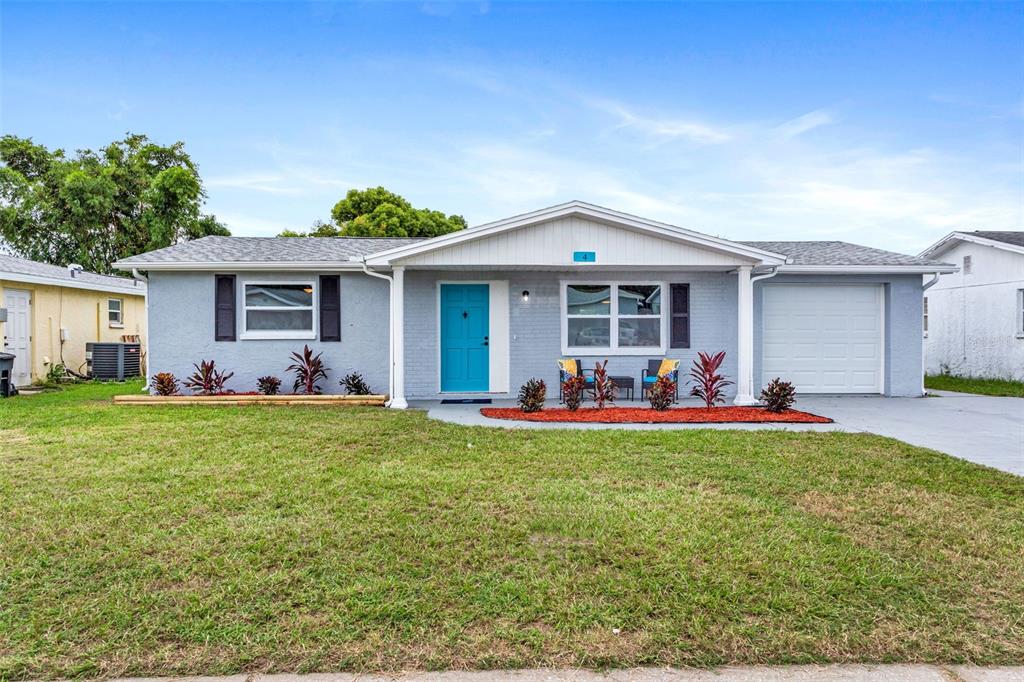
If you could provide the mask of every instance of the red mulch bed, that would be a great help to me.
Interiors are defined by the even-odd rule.
[[[772,413],[762,408],[733,406],[708,409],[701,407],[674,408],[661,412],[647,408],[608,407],[602,410],[594,408],[582,408],[573,413],[565,408],[545,409],[539,412],[525,413],[517,408],[481,408],[482,416],[498,419],[541,422],[620,423],[831,423],[833,419],[791,409],[781,413]]]

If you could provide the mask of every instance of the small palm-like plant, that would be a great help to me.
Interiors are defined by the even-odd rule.
[[[328,370],[321,359],[322,353],[314,354],[307,344],[301,353],[294,352],[290,355],[294,363],[287,367],[287,371],[296,373],[293,389],[294,393],[301,393],[309,395],[322,393],[318,382],[326,379]]]
[[[595,364],[594,375],[594,394],[595,404],[598,409],[603,409],[606,403],[611,403],[615,401],[617,388],[608,376],[606,368],[608,361],[606,360]]]
[[[775,413],[781,413],[791,408],[795,400],[796,392],[791,382],[783,381],[777,376],[761,391],[760,398],[767,411]]]
[[[197,395],[215,395],[225,392],[225,382],[233,376],[233,372],[227,373],[217,370],[213,360],[207,361],[203,360],[200,364],[194,364],[195,372],[182,383]]]
[[[658,378],[648,391],[648,398],[653,409],[657,411],[665,411],[669,409],[675,397],[676,384],[669,375],[665,375]]]
[[[518,397],[518,403],[522,412],[529,413],[542,411],[546,397],[546,385],[543,380],[535,378],[531,378],[521,387]]]
[[[563,402],[569,411],[577,411],[581,405],[584,394],[586,380],[581,376],[571,376],[562,383]]]
[[[281,384],[281,380],[277,377],[268,375],[257,378],[257,389],[260,394],[267,395],[277,395],[279,392]]]
[[[167,372],[161,372],[153,376],[153,389],[158,396],[171,396],[178,393],[178,382],[174,374]]]
[[[710,356],[703,352],[698,352],[698,359],[694,361],[694,365],[689,374],[694,385],[689,395],[702,399],[709,410],[719,403],[724,403],[724,388],[734,383],[719,374],[719,369],[725,357],[726,353],[722,351]]]
[[[345,389],[347,394],[352,395],[370,395],[371,389],[360,373],[356,372],[352,372],[344,377],[340,383]]]

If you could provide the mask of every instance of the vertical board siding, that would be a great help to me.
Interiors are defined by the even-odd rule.
[[[488,264],[498,266],[571,266],[573,250],[596,251],[598,264],[626,267],[638,263],[654,266],[726,266],[751,262],[735,256],[577,217],[566,217],[413,256],[402,260],[403,264],[421,266],[470,265]]]

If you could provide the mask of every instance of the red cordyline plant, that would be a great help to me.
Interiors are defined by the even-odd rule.
[[[693,366],[689,374],[694,385],[689,395],[701,398],[708,409],[714,408],[715,404],[725,402],[723,389],[733,383],[717,372],[724,360],[726,353],[722,351],[710,356],[703,352],[698,352],[698,359],[694,361]]]
[[[225,382],[233,376],[233,372],[227,373],[216,370],[214,360],[204,361],[199,364],[194,364],[195,372],[182,383],[197,395],[215,395],[225,392]]]
[[[606,360],[595,364],[593,385],[595,405],[598,409],[603,409],[606,403],[610,403],[614,402],[616,395],[616,388],[614,384],[607,375],[606,366],[609,361]]]
[[[294,393],[301,393],[309,395],[322,393],[322,391],[317,382],[326,379],[328,369],[321,360],[322,353],[315,354],[306,344],[301,354],[296,352],[291,354],[294,364],[287,367],[287,371],[295,372],[296,376],[293,387]]]

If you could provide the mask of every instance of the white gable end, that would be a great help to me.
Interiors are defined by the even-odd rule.
[[[594,252],[595,261],[585,265],[598,267],[659,266],[724,267],[755,263],[756,259],[697,246],[681,238],[668,238],[579,216],[567,216],[493,234],[394,260],[395,265],[426,267],[441,266],[497,266],[568,267],[580,264],[574,262],[574,252]]]

